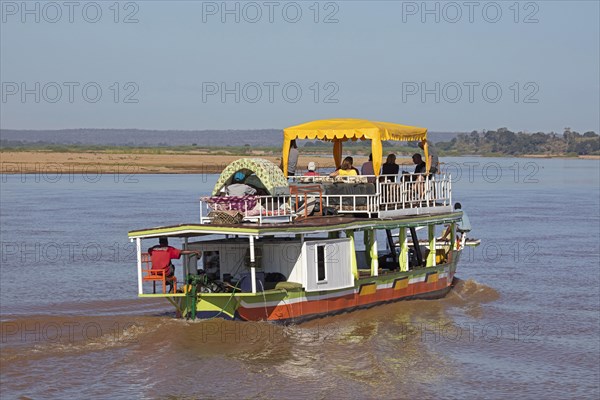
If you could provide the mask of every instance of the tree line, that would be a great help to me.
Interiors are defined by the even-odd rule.
[[[566,129],[562,135],[553,132],[549,133],[538,132],[532,134],[520,132],[516,133],[504,128],[496,130],[478,132],[474,131],[469,134],[461,134],[447,142],[438,142],[435,146],[445,155],[463,155],[467,154],[480,155],[509,155],[513,156],[526,155],[570,156],[583,155],[600,155],[600,136],[593,131],[589,131],[582,134]]]

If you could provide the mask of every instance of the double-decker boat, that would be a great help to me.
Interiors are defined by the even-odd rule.
[[[186,318],[219,318],[254,321],[261,320],[295,322],[400,300],[441,298],[450,291],[466,236],[456,231],[463,212],[452,210],[451,176],[422,174],[355,176],[297,176],[289,177],[276,165],[264,159],[245,158],[233,162],[223,170],[211,195],[200,198],[200,221],[174,226],[165,226],[129,231],[129,238],[136,243],[137,253],[138,291],[140,297],[164,297],[174,305],[178,316]],[[341,166],[344,141],[370,139],[373,158],[373,171],[380,171],[382,156],[382,141],[421,141],[427,138],[427,129],[396,124],[352,119],[314,121],[284,129],[282,165],[286,172],[291,140],[314,139],[333,142],[333,154],[336,166]],[[182,238],[184,249],[197,251],[201,256],[184,256],[182,275],[171,278],[152,268],[152,259],[144,250],[144,241],[151,240],[154,245],[159,237]],[[254,195],[226,196],[227,189],[242,173],[244,183],[257,191]],[[175,287],[167,293],[167,283]],[[426,161],[428,149],[426,144],[424,149]],[[156,294],[157,284],[163,288]],[[444,240],[437,239],[444,232]]]

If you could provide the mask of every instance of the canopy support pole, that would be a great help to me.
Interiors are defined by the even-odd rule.
[[[190,257],[189,255],[185,257],[184,256],[183,265],[183,272],[184,280],[186,280],[189,273],[189,265]],[[188,250],[188,237],[184,238],[184,244],[183,248],[184,250]]]
[[[412,237],[413,245],[418,266],[422,266],[423,265],[423,261],[422,254],[420,248],[419,242],[416,231],[415,227],[410,227],[411,237]]]
[[[429,250],[430,248],[429,252],[426,265],[427,267],[436,266],[436,250],[435,229],[435,225],[429,225],[428,228]]]
[[[142,251],[141,242],[141,238],[136,238],[136,242],[137,264],[138,286],[138,294],[141,295],[143,294],[142,267],[142,260],[141,255]]]
[[[368,249],[370,256],[371,276],[378,276],[378,271],[379,267],[378,262],[378,254],[377,247],[376,230],[370,230],[365,232],[368,233]]]
[[[383,154],[382,145],[380,139],[371,139],[371,149],[374,174],[375,176],[379,176],[381,169]]]
[[[333,153],[336,169],[338,169],[341,167],[342,159],[343,142],[341,140],[335,139],[334,142]]]
[[[450,234],[450,244],[449,257],[449,261],[452,261],[452,258],[453,250],[457,249],[456,236],[456,225],[453,221],[450,226],[451,231]]]
[[[423,146],[425,160],[426,162],[426,171],[428,175],[431,168],[431,161],[429,157],[429,143],[425,138]]]
[[[250,235],[249,238],[250,260],[251,279],[251,283],[252,293],[255,294],[256,292],[256,274],[255,257],[254,236]]]
[[[408,271],[408,244],[406,232],[406,227],[400,227],[399,234],[400,255],[399,256],[399,265],[400,271]]]
[[[386,233],[388,245],[389,249],[390,249],[393,263],[397,263],[397,258],[396,254],[395,247],[392,234],[391,229],[386,229]]]
[[[289,176],[288,175],[288,160],[290,148],[290,142],[292,141],[284,136],[283,144],[282,153],[282,160],[281,164],[282,168],[282,171],[285,177]]]
[[[359,275],[356,257],[356,254],[354,238],[354,231],[352,230],[347,230],[345,231],[346,237],[350,239],[351,263],[351,267],[353,276],[354,276],[355,280],[359,280]]]

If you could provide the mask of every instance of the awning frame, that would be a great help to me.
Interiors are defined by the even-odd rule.
[[[333,155],[336,167],[340,168],[342,160],[343,142],[350,140],[371,140],[371,150],[373,158],[373,164],[375,175],[379,175],[383,156],[382,141],[386,140],[405,141],[424,141],[424,154],[428,171],[430,170],[427,140],[427,128],[409,126],[385,122],[372,121],[359,119],[333,119],[329,120],[317,120],[290,127],[284,129],[284,136],[282,152],[282,161],[283,171],[286,177],[290,147],[290,141],[298,139],[315,139],[333,142]]]

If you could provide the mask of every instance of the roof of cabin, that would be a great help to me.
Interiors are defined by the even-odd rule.
[[[341,216],[332,216],[312,217],[288,223],[265,224],[245,223],[230,225],[204,224],[193,223],[149,228],[130,231],[128,235],[130,239],[139,238],[156,238],[161,236],[174,237],[191,237],[215,234],[227,234],[249,236],[322,233],[346,230],[391,229],[402,227],[413,227],[456,222],[462,218],[462,212],[451,212],[442,214],[429,214],[397,218],[384,219],[368,218],[360,218]]]

